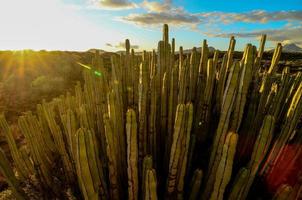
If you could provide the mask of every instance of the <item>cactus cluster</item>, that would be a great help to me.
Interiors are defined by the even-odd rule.
[[[290,69],[278,70],[278,63],[281,54],[282,46],[278,44],[273,56],[269,69],[263,68],[261,63],[266,37],[262,36],[258,49],[251,44],[247,44],[241,60],[234,59],[235,38],[231,37],[228,52],[210,52],[207,41],[203,41],[201,53],[194,47],[189,55],[185,54],[181,46],[177,56],[175,48],[175,39],[169,40],[168,25],[163,26],[163,39],[159,41],[157,51],[149,52],[144,51],[140,56],[130,49],[130,41],[126,40],[126,53],[111,56],[111,70],[106,69],[99,54],[95,56],[93,62],[95,68],[101,72],[97,75],[85,68],[83,72],[84,84],[77,84],[73,93],[68,93],[52,100],[38,104],[35,111],[24,113],[18,120],[18,128],[24,136],[24,144],[20,146],[16,142],[12,131],[3,114],[0,115],[0,128],[7,141],[13,162],[13,166],[0,150],[0,169],[17,199],[32,199],[24,187],[29,182],[47,199],[68,199],[71,195],[73,199],[101,200],[138,199],[152,200],[161,199],[208,199],[215,200],[252,198],[250,192],[259,179],[268,186],[277,169],[291,170],[280,163],[284,161],[289,149],[295,152],[289,166],[293,166],[302,157],[302,134],[300,123],[302,112],[302,73],[291,73]],[[297,185],[282,180],[275,190],[270,190],[271,197],[275,199],[298,199],[301,194],[301,176],[296,172]]]

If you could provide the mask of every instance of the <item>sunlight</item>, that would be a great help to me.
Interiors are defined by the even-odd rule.
[[[19,49],[31,49],[38,50],[42,49],[53,50],[87,50],[91,48],[103,48],[107,42],[116,43],[124,37],[119,32],[106,29],[106,24],[102,21],[97,25],[87,19],[78,12],[74,7],[66,5],[61,1],[57,0],[31,0],[23,1],[15,0],[5,1],[1,0],[0,14],[1,34],[0,43],[2,49],[18,50]]]
[[[76,63],[83,67],[89,70],[90,70],[93,68],[89,66],[79,62]],[[94,70],[93,69],[93,73],[97,76],[102,76],[102,73],[100,71]]]

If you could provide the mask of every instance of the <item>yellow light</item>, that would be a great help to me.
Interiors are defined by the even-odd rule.
[[[87,65],[83,64],[79,62],[76,63],[83,67],[87,69],[91,70],[91,67]]]

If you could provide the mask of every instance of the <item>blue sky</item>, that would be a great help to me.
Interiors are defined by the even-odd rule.
[[[258,37],[262,34],[268,34],[267,48],[273,48],[277,42],[288,43],[295,43],[302,46],[302,0],[277,0],[273,1],[269,0],[233,0],[229,1],[221,0],[210,1],[206,0],[165,0],[159,1],[149,0],[34,0],[0,0],[1,4],[0,11],[0,22],[2,29],[0,36],[0,49],[18,49],[79,50],[83,51],[92,48],[99,48],[112,51],[123,50],[123,42],[127,37],[135,49],[140,50],[144,49],[148,50],[155,49],[161,37],[161,28],[164,23],[168,23],[170,27],[170,36],[176,38],[177,47],[182,46],[186,49],[195,46],[200,46],[203,39],[207,39],[209,45],[222,50],[227,48],[230,36],[234,35],[237,40],[236,50],[242,50],[246,43],[258,44]]]

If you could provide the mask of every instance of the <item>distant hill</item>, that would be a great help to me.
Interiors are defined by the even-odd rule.
[[[183,53],[186,54],[191,53],[192,49],[187,49],[183,50]],[[207,47],[209,48],[209,52],[214,52],[215,50],[215,48],[210,46],[211,47]],[[201,52],[201,49],[203,48],[199,47],[195,49],[198,51],[196,52]],[[178,52],[179,51],[175,52],[178,53]]]
[[[96,51],[99,51],[100,54],[107,52],[101,49],[90,49],[86,52],[96,53]]]
[[[297,45],[293,43],[288,43],[290,44],[286,44],[282,46],[282,52],[291,53],[302,53],[302,48]],[[269,50],[269,52],[274,52],[274,49],[270,49],[272,50]]]
[[[293,43],[289,44],[285,44],[282,49],[284,53],[285,52],[302,52],[302,48]]]

